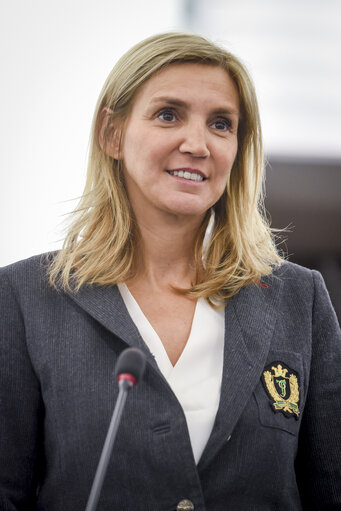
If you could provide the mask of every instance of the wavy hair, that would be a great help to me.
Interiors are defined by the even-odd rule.
[[[211,238],[205,250],[205,263],[203,269],[202,258],[204,233],[210,216],[208,211],[198,234],[194,249],[194,258],[197,270],[196,280],[191,288],[178,291],[193,297],[226,301],[242,287],[270,273],[283,261],[276,249],[274,238],[265,214],[263,199],[264,165],[261,130],[257,100],[253,84],[243,64],[233,55],[221,47],[198,35],[173,32],[153,36],[137,44],[121,57],[107,78],[96,105],[91,132],[87,178],[84,192],[73,215],[62,249],[53,256],[49,264],[49,281],[54,287],[78,291],[83,284],[113,285],[125,281],[134,275],[139,236],[137,224],[124,186],[122,162],[109,157],[102,148],[113,135],[112,127],[119,122],[123,132],[137,94],[144,83],[158,71],[174,63],[191,62],[217,66],[225,70],[233,80],[238,90],[240,103],[240,120],[238,130],[238,152],[223,195],[212,208],[215,214],[215,222]],[[106,129],[100,144],[103,115],[107,116]]]

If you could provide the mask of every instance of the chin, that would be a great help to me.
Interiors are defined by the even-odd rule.
[[[178,207],[169,208],[168,211],[170,213],[179,216],[201,217],[205,215],[208,210],[209,210],[210,206],[204,207],[196,207],[190,206],[182,205]]]

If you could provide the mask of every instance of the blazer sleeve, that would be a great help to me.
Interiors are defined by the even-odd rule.
[[[312,321],[312,346],[309,384],[306,402],[302,418],[296,468],[297,480],[300,490],[303,510],[341,510],[341,338],[339,325],[322,277],[318,272],[313,271],[314,289],[314,297]]]
[[[40,425],[43,411],[39,383],[32,366],[27,348],[25,334],[25,325],[15,293],[5,273],[5,269],[0,269],[0,305],[1,309],[0,320],[0,461],[0,509],[10,511],[28,509],[34,509],[38,476]]]

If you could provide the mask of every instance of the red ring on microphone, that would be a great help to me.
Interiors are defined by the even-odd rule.
[[[117,381],[119,382],[123,380],[125,381],[129,381],[134,385],[136,384],[136,380],[134,376],[128,373],[122,373],[118,375]]]

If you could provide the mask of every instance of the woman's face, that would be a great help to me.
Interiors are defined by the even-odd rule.
[[[146,218],[147,214],[172,215],[186,215],[202,217],[209,208],[216,203],[223,193],[230,172],[237,153],[237,133],[239,114],[239,99],[236,87],[229,75],[222,68],[196,63],[172,64],[150,78],[139,92],[135,101],[123,135],[122,150],[126,188],[137,219]]]

